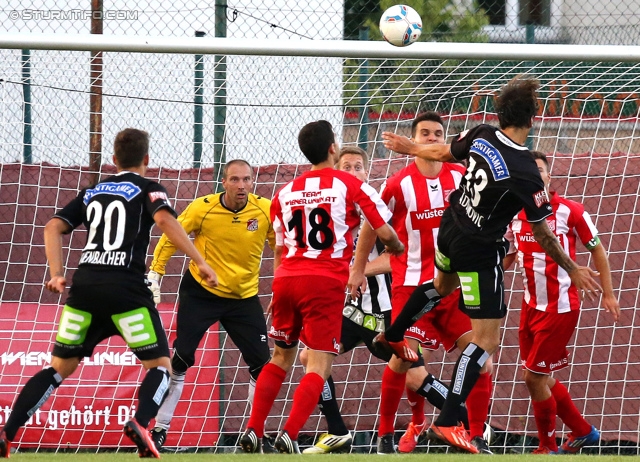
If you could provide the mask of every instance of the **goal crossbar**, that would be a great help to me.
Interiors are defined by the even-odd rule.
[[[400,49],[382,41],[338,41],[316,40],[303,41],[224,38],[158,37],[63,34],[0,34],[0,49],[22,49],[154,53],[183,54],[256,55],[269,56],[300,56],[350,58],[407,59],[458,59],[481,60],[536,60],[553,61],[576,60],[592,62],[640,62],[640,46],[632,46],[532,44],[454,43],[421,42]]]

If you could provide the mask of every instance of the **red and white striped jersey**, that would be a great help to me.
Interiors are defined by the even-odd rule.
[[[271,215],[276,236],[276,245],[286,247],[275,276],[322,275],[346,281],[348,277],[348,269],[353,253],[354,230],[361,224],[360,211],[375,230],[391,219],[391,213],[378,194],[373,188],[347,173],[329,168],[307,172],[287,184],[277,192],[272,202]]]
[[[512,221],[505,236],[510,243],[509,253],[517,252],[517,258],[523,278],[524,291],[523,304],[541,311],[563,313],[580,309],[579,293],[567,273],[548,256],[534,238],[530,223],[522,210]],[[553,192],[550,202],[554,213],[546,219],[552,232],[558,237],[561,247],[574,261],[576,256],[576,240],[580,239],[587,249],[591,249],[598,245],[597,230],[583,205],[561,197]]]
[[[439,227],[444,210],[449,206],[448,197],[458,186],[466,168],[460,164],[443,163],[440,173],[434,178],[424,177],[414,162],[391,177],[382,185],[381,197],[393,212],[392,225],[405,247],[405,253],[399,256],[391,256],[392,280],[392,287],[416,286],[435,277],[434,257]]]

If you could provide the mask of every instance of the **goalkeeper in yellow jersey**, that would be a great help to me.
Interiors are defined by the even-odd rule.
[[[270,217],[271,201],[253,194],[253,169],[245,160],[231,160],[224,166],[222,181],[224,192],[196,198],[178,218],[185,231],[195,236],[194,244],[217,274],[218,284],[214,289],[206,286],[198,275],[192,262],[183,277],[179,289],[179,304],[177,318],[177,336],[173,345],[171,382],[169,392],[156,417],[156,425],[151,431],[151,436],[159,451],[165,442],[170,423],[183,389],[186,372],[195,362],[195,354],[199,344],[208,329],[219,321],[239,349],[251,375],[249,397],[251,402],[256,379],[262,368],[270,359],[265,318],[258,296],[258,282],[261,259],[266,240],[273,250],[275,237]],[[148,276],[156,303],[160,302],[160,281],[169,259],[177,248],[163,234],[156,247]]]

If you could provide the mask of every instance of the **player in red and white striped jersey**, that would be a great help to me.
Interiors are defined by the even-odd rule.
[[[391,253],[402,253],[404,249],[395,232],[386,222],[392,217],[390,212],[375,190],[348,173],[334,170],[339,151],[331,124],[323,120],[307,124],[299,133],[298,140],[300,148],[312,165],[311,170],[285,185],[273,198],[271,212],[276,239],[272,308],[272,324],[269,336],[276,341],[272,359],[263,369],[257,381],[254,402],[247,429],[239,441],[245,452],[257,452],[261,447],[258,442],[263,435],[265,421],[287,373],[296,359],[298,339],[309,348],[306,372],[294,394],[293,405],[288,419],[275,441],[275,447],[281,452],[290,453],[299,452],[297,441],[299,431],[314,409],[339,349],[345,286],[347,282],[353,249],[354,230],[360,225],[360,210],[376,231],[377,235]]]
[[[555,433],[557,415],[571,430],[571,434],[559,452],[577,452],[582,446],[596,443],[600,433],[587,422],[574,405],[565,386],[550,375],[554,372],[569,365],[569,354],[566,347],[577,325],[580,307],[580,294],[567,273],[545,253],[533,236],[533,232],[524,212],[520,212],[512,221],[505,236],[511,245],[504,263],[507,268],[517,258],[524,284],[524,293],[519,331],[520,350],[524,372],[524,379],[530,393],[540,444],[537,453],[558,452]],[[592,254],[594,263],[599,273],[603,290],[602,304],[605,310],[612,313],[615,322],[618,318],[620,309],[613,292],[610,270],[606,252],[597,234],[597,230],[583,205],[560,196],[554,192],[549,192],[550,178],[548,160],[544,154],[534,150],[533,155],[548,193],[553,212],[546,220],[566,253],[575,261],[576,255],[576,240],[580,241]]]

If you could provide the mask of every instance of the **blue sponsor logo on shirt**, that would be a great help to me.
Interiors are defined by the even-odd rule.
[[[475,139],[472,145],[470,151],[483,157],[488,163],[493,176],[494,180],[499,181],[510,177],[506,163],[500,152],[487,141],[483,139]]]
[[[97,184],[95,187],[86,191],[83,197],[83,202],[85,205],[95,196],[101,194],[119,195],[129,201],[139,194],[141,192],[141,188],[132,183],[128,182],[106,182]]]

